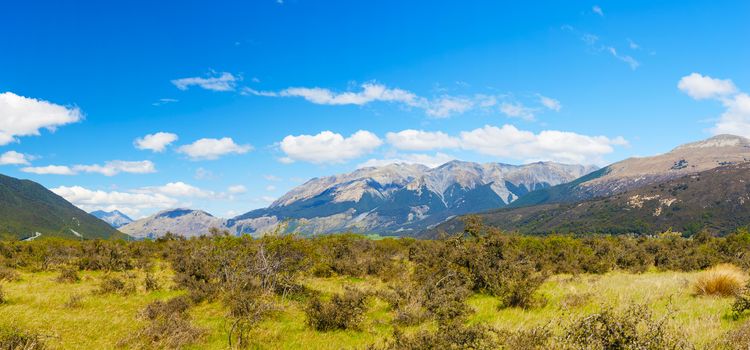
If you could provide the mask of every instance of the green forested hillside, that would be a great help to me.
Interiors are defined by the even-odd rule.
[[[80,234],[84,238],[107,238],[123,235],[103,221],[92,216],[39,184],[29,180],[21,180],[0,174],[0,239],[22,239],[33,236],[38,232],[45,236],[79,238],[76,233]]]

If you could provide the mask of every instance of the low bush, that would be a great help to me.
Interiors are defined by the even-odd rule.
[[[732,305],[732,314],[735,319],[739,319],[746,311],[750,311],[750,281],[741,291],[736,294],[735,299]]]
[[[0,305],[5,304],[7,302],[4,290],[2,284],[0,284]]]
[[[501,333],[501,341],[504,349],[523,350],[541,350],[550,349],[553,336],[552,330],[547,326],[537,326],[529,329],[525,329],[514,331],[505,331]]]
[[[206,330],[192,325],[188,311],[191,304],[188,297],[176,297],[165,302],[157,301],[150,304],[140,312],[140,316],[150,321],[148,325],[120,341],[117,346],[127,348],[155,348],[180,349],[189,344],[196,342],[206,335]]]
[[[0,267],[0,281],[6,281],[10,282],[19,281],[20,279],[20,274],[16,271],[12,269],[5,267]]]
[[[685,341],[685,337],[669,325],[667,317],[660,319],[655,319],[650,309],[644,306],[632,306],[625,310],[620,312],[609,309],[579,319],[570,324],[556,341],[557,345],[564,349],[633,349],[654,350],[669,349],[673,350],[692,349],[691,345]]]
[[[62,283],[75,283],[80,281],[80,277],[77,270],[76,270],[72,268],[66,267],[62,269],[61,269],[60,273],[56,279],[57,282]]]
[[[723,349],[732,350],[747,350],[750,346],[750,319],[738,327],[727,333],[724,338],[721,345]]]
[[[156,291],[161,289],[161,286],[158,280],[152,273],[148,272],[145,277],[144,280],[144,286],[145,290],[150,292],[152,291]]]
[[[0,349],[17,350],[42,350],[47,348],[46,346],[44,337],[40,334],[34,332],[22,330],[12,326],[2,326],[0,329]]]
[[[126,295],[131,294],[135,292],[135,286],[131,283],[125,281],[121,278],[112,276],[106,276],[101,282],[98,289],[96,291],[97,294],[115,294]]]
[[[730,264],[720,264],[700,274],[694,284],[695,294],[700,295],[734,296],[743,288],[747,280],[747,275],[739,268]]]
[[[501,348],[502,344],[499,332],[489,326],[479,325],[466,326],[456,320],[451,322],[442,323],[437,330],[432,332],[426,331],[421,331],[411,335],[407,335],[397,329],[394,331],[393,339],[380,346],[370,345],[369,350],[417,350],[452,349],[492,350]]]
[[[402,325],[416,325],[428,318],[428,314],[423,306],[425,302],[423,294],[420,289],[407,281],[401,281],[403,282],[390,284],[387,289],[381,290],[376,294],[390,305],[391,310],[395,312],[394,323]]]
[[[319,297],[312,297],[305,309],[308,324],[314,329],[320,331],[343,330],[350,329],[359,330],[366,310],[366,301],[367,295],[363,292],[352,289],[348,289],[342,294],[336,294],[328,301],[324,301]]]

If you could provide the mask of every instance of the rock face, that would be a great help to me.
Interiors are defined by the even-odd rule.
[[[0,174],[0,239],[11,239],[16,240],[37,237],[91,238],[125,237],[120,233],[103,221],[83,211],[43,186],[30,180],[22,180]]]
[[[108,211],[97,210],[90,213],[92,215],[106,222],[115,228],[119,228],[134,221],[126,215],[118,210]]]
[[[518,166],[498,163],[477,163],[452,161],[435,168],[410,164],[397,164],[359,169],[351,173],[313,179],[287,193],[267,208],[252,211],[227,221],[227,226],[236,233],[258,233],[273,227],[280,221],[287,221],[289,231],[311,234],[338,232],[370,232],[409,235],[445,220],[451,216],[503,207],[529,192],[567,182],[580,177],[596,169],[595,167],[542,162]]]
[[[708,139],[680,146],[667,153],[651,157],[631,158],[610,165],[576,181],[535,192],[515,202],[510,206],[517,207],[553,203],[569,203],[596,197],[607,196],[652,184],[658,183],[723,166],[738,164],[750,161],[750,140],[739,136],[729,135],[719,135]]]
[[[120,231],[136,238],[157,238],[163,236],[168,232],[186,237],[190,237],[208,234],[211,228],[216,228],[222,230],[226,229],[225,220],[220,218],[215,217],[206,212],[198,210],[184,209],[181,208],[163,211],[149,217],[138,220],[121,227]]]
[[[694,234],[704,230],[717,234],[727,234],[750,223],[750,162],[722,166],[618,193],[609,196],[596,198],[574,203],[556,203],[514,208],[500,209],[479,214],[484,223],[501,229],[529,234],[566,233],[582,234],[593,233],[624,234],[628,233],[652,235],[671,230],[687,234]],[[463,224],[460,218],[455,218],[423,233],[423,237],[435,237],[442,232],[449,233],[462,232]]]

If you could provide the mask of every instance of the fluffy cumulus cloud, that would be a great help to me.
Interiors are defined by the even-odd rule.
[[[528,161],[533,160],[547,160],[568,163],[590,164],[595,163],[600,164],[604,162],[601,157],[614,151],[613,146],[623,146],[628,144],[622,137],[611,138],[603,136],[589,136],[570,132],[551,130],[544,131],[537,133],[521,130],[512,125],[505,125],[501,127],[487,125],[470,131],[460,132],[461,148],[492,156],[503,157]]]
[[[216,91],[231,91],[235,90],[237,83],[241,79],[228,72],[223,72],[221,73],[213,73],[205,77],[191,77],[172,80],[171,83],[181,90],[187,90],[192,86],[196,86],[207,90]]]
[[[703,99],[715,98],[722,97],[736,93],[737,89],[733,82],[728,79],[724,80],[702,75],[698,73],[692,73],[692,74],[682,77],[678,83],[678,88],[693,98],[698,100]]]
[[[429,154],[410,153],[412,154],[397,154],[391,157],[387,157],[383,159],[370,159],[358,165],[358,168],[384,166],[384,165],[401,163],[412,164],[421,164],[433,168],[439,166],[457,158],[447,154],[439,152],[433,155]]]
[[[157,172],[153,162],[147,160],[141,161],[130,161],[115,160],[108,161],[103,164],[81,165],[68,166],[64,165],[51,165],[35,167],[25,167],[20,170],[24,172],[38,174],[69,175],[75,175],[81,173],[98,173],[107,176],[113,176],[122,173],[144,174]]]
[[[152,134],[148,134],[143,137],[137,138],[134,142],[135,147],[142,150],[150,150],[154,152],[163,152],[168,145],[172,143],[178,139],[177,135],[173,133],[163,132],[159,132]]]
[[[220,139],[208,138],[200,139],[190,144],[185,145],[178,147],[178,152],[185,154],[193,160],[213,160],[225,155],[232,154],[245,154],[253,149],[251,145],[244,145],[236,144],[232,138],[226,137]]]
[[[324,131],[316,135],[300,135],[296,136],[292,135],[286,136],[280,143],[279,147],[286,156],[280,159],[283,162],[304,161],[318,164],[325,163],[339,163],[359,157],[368,153],[380,146],[383,142],[379,137],[368,131],[360,130],[348,137],[345,137],[340,134],[329,131]]]
[[[460,144],[459,140],[444,133],[439,131],[433,132],[418,130],[408,129],[398,132],[390,132],[386,134],[386,138],[387,142],[396,148],[401,150],[416,151],[421,151],[448,148],[456,148]]]
[[[26,165],[30,164],[31,156],[21,153],[14,151],[8,151],[0,155],[0,165]]]
[[[20,96],[10,92],[0,93],[0,145],[4,145],[17,140],[18,137],[34,135],[39,135],[41,129],[46,129],[52,131],[61,126],[79,121],[84,117],[78,108],[61,106],[53,103],[42,100]]]
[[[712,134],[731,134],[738,135],[750,138],[750,97],[747,93],[739,91],[733,82],[728,79],[718,79],[696,73],[693,73],[680,79],[678,83],[678,88],[696,100],[711,99],[715,100],[721,103],[725,110],[719,117],[717,122],[711,129]]]
[[[178,199],[173,198],[160,193],[146,192],[137,193],[132,192],[92,190],[79,186],[60,186],[51,190],[85,211],[102,210],[112,210],[117,209],[135,218],[140,217],[143,210],[163,209],[176,207],[180,203]]]
[[[62,186],[52,189],[52,191],[84,210],[88,211],[99,210],[105,210],[110,211],[116,209],[121,211],[132,217],[137,218],[150,214],[155,211],[182,206],[189,206],[190,202],[185,201],[192,199],[222,198],[223,194],[199,188],[183,182],[178,181],[159,186],[144,187],[128,190],[107,191],[90,189],[80,186]]]

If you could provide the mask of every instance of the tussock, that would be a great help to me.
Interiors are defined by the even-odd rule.
[[[728,296],[733,296],[741,291],[747,280],[747,276],[743,270],[736,266],[731,264],[720,264],[706,271],[699,276],[693,285],[696,295]]]

